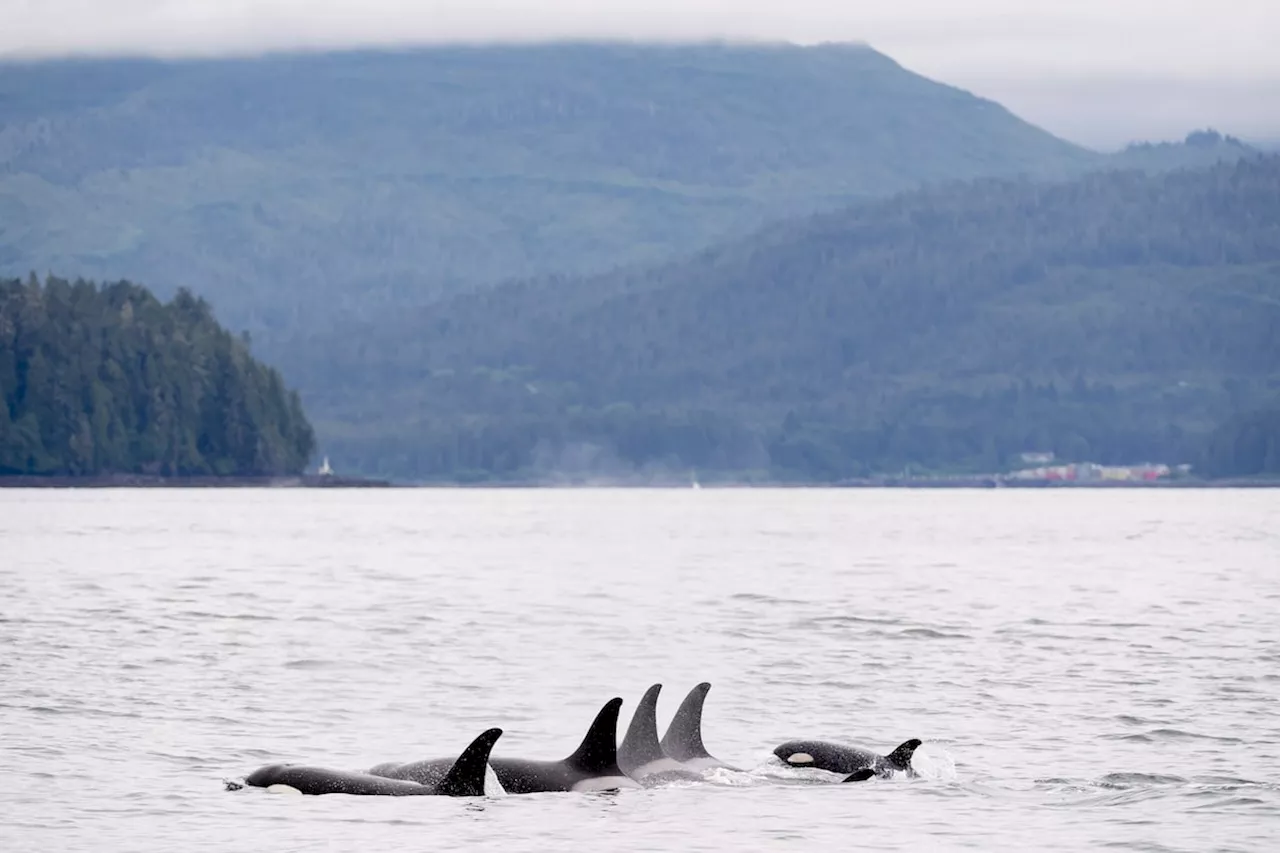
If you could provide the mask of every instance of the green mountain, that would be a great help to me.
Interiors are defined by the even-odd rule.
[[[928,190],[788,222],[665,266],[588,278],[527,281],[469,294],[370,328],[355,322],[326,342],[325,380],[342,392],[313,392],[311,403],[331,455],[346,466],[419,478],[535,477],[562,471],[606,473],[696,469],[826,480],[912,466],[944,470],[994,470],[1025,450],[1053,450],[1061,457],[1109,462],[1196,460],[1208,434],[1224,420],[1280,398],[1280,155],[1167,174],[1109,172],[1058,184],[989,180]],[[319,375],[301,377],[314,388],[326,387]]]
[[[442,400],[486,418],[494,414],[465,395],[413,384],[423,367],[386,353],[386,344],[420,346],[403,321],[433,303],[516,279],[554,281],[564,292],[538,286],[538,310],[579,311],[581,276],[601,275],[602,296],[622,280],[654,281],[653,265],[747,236],[768,222],[840,209],[927,185],[1000,176],[1059,181],[1116,165],[1151,171],[1251,156],[1252,150],[1230,138],[1200,131],[1178,145],[1137,146],[1110,156],[1073,146],[1018,119],[999,105],[916,75],[866,46],[557,44],[175,60],[110,59],[0,64],[0,276],[52,271],[96,279],[142,281],[166,299],[184,286],[210,300],[226,327],[252,332],[256,353],[279,367],[323,420],[321,437],[363,470],[435,475],[467,466],[413,458],[418,420],[451,431]],[[750,413],[751,465],[774,465],[761,438],[783,409],[763,406]],[[493,301],[493,328],[508,328],[504,306]],[[528,467],[520,462],[484,462],[484,471]],[[618,389],[604,403],[649,397]],[[384,364],[387,375],[369,375],[372,364]],[[993,212],[994,228],[1014,224]],[[978,230],[972,239],[1004,241]]]
[[[1107,162],[1104,156],[1073,146],[1021,121],[997,104],[918,76],[866,46],[549,44],[292,55],[176,62],[131,59],[54,61],[0,65],[0,274],[24,276],[32,270],[152,283],[163,296],[182,284],[210,299],[229,328],[249,330],[271,358],[322,358],[306,344],[311,331],[356,317],[375,318],[480,284],[549,273],[582,273],[658,261],[748,232],[769,220],[827,209],[937,181],[996,175],[1064,176]]]
[[[296,395],[286,391],[279,374],[250,358],[246,345],[216,324],[208,305],[182,289],[169,304],[161,304],[146,289],[124,282],[103,286],[50,278],[42,286],[34,277],[27,282],[0,279],[0,475],[79,475],[127,473],[166,475],[268,475],[300,472],[312,453],[315,439]]]

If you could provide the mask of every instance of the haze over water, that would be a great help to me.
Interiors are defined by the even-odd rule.
[[[514,849],[701,850],[868,846],[881,850],[1262,850],[1280,838],[1280,501],[1276,491],[970,492],[711,490],[617,491],[53,491],[0,490],[0,849],[58,851]],[[382,761],[454,754],[489,725],[506,729],[494,754],[555,759],[572,751],[603,701],[623,696],[622,728],[646,686],[663,682],[658,721],[663,728],[684,693],[700,680],[712,681],[703,733],[710,752],[753,773],[717,775],[715,783],[601,795],[553,794],[478,799],[290,797],[222,787],[263,764],[290,760],[358,770]],[[922,779],[815,785],[769,763],[772,746],[791,737],[839,738],[885,750],[912,736],[926,741],[915,759]]]

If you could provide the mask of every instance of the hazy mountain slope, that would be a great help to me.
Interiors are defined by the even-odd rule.
[[[377,329],[353,326],[327,347],[344,393],[308,397],[328,447],[348,464],[421,476],[482,471],[508,473],[562,464],[562,449],[582,444],[606,448],[625,464],[787,469],[819,479],[910,463],[947,467],[989,465],[1025,449],[1046,449],[1109,460],[1168,457],[1186,453],[1219,422],[1280,392],[1280,156],[1154,176],[1122,171],[1050,186],[988,181],[919,193],[788,223],[680,262],[628,275],[510,285],[455,299]]]
[[[582,272],[671,257],[778,218],[945,179],[1002,174],[1060,175],[1097,163],[1101,158],[1014,118],[998,105],[912,74],[877,52],[863,47],[553,45],[291,55],[174,63],[142,60],[69,61],[0,65],[0,271],[23,275],[31,269],[140,280],[160,288],[185,284],[213,301],[224,323],[253,331],[260,342],[297,338],[336,319],[375,315],[477,283],[548,272]]]

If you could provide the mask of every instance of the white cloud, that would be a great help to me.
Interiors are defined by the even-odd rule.
[[[888,4],[863,4],[840,0],[457,0],[0,0],[0,56],[133,53],[175,55],[460,41],[535,40],[557,38],[699,39],[712,38],[795,41],[866,41],[916,71],[1002,100],[1011,96],[1018,111],[1055,116],[1068,104],[1087,109],[1088,99],[1063,93],[1100,92],[1129,107],[1096,111],[1113,119],[1141,119],[1143,104],[1113,88],[1130,80],[1148,81],[1142,97],[1151,96],[1150,80],[1176,92],[1161,103],[1185,103],[1169,126],[1204,124],[1195,111],[1213,105],[1212,84],[1232,91],[1230,117],[1280,131],[1280,118],[1258,118],[1275,100],[1249,106],[1247,92],[1274,91],[1280,69],[1280,1],[1265,0],[1072,0],[1066,3],[1025,0],[896,0]]]
[[[450,40],[539,39],[560,37],[687,38],[717,37],[800,41],[863,40],[948,64],[985,67],[1038,67],[1070,72],[1143,68],[1159,72],[1280,74],[1280,6],[1272,0],[1078,0],[1066,3],[1025,0],[896,0],[891,4],[857,4],[840,0],[453,0],[0,0],[0,53],[116,52],[178,53]]]

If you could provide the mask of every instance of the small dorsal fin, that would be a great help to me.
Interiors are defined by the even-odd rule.
[[[594,719],[578,749],[565,761],[589,773],[617,773],[617,721],[623,700],[619,697],[615,697],[604,704]]]
[[[886,763],[900,770],[909,770],[914,752],[922,745],[922,741],[918,739],[911,739],[901,744],[885,757]]]
[[[656,703],[662,684],[654,684],[645,693],[637,706],[625,737],[618,750],[617,756],[619,767],[629,775],[636,769],[654,761],[662,760],[665,756],[657,737],[656,720]]]
[[[485,792],[485,781],[488,762],[492,748],[503,732],[501,728],[491,728],[480,735],[461,753],[447,774],[435,787],[435,792],[442,795],[455,796],[483,796]]]
[[[856,771],[849,775],[842,781],[846,783],[866,781],[876,775],[872,768],[868,767]]]
[[[660,742],[662,752],[672,759],[683,762],[698,758],[711,758],[702,741],[701,728],[704,702],[711,685],[705,681],[694,687],[683,700]]]

